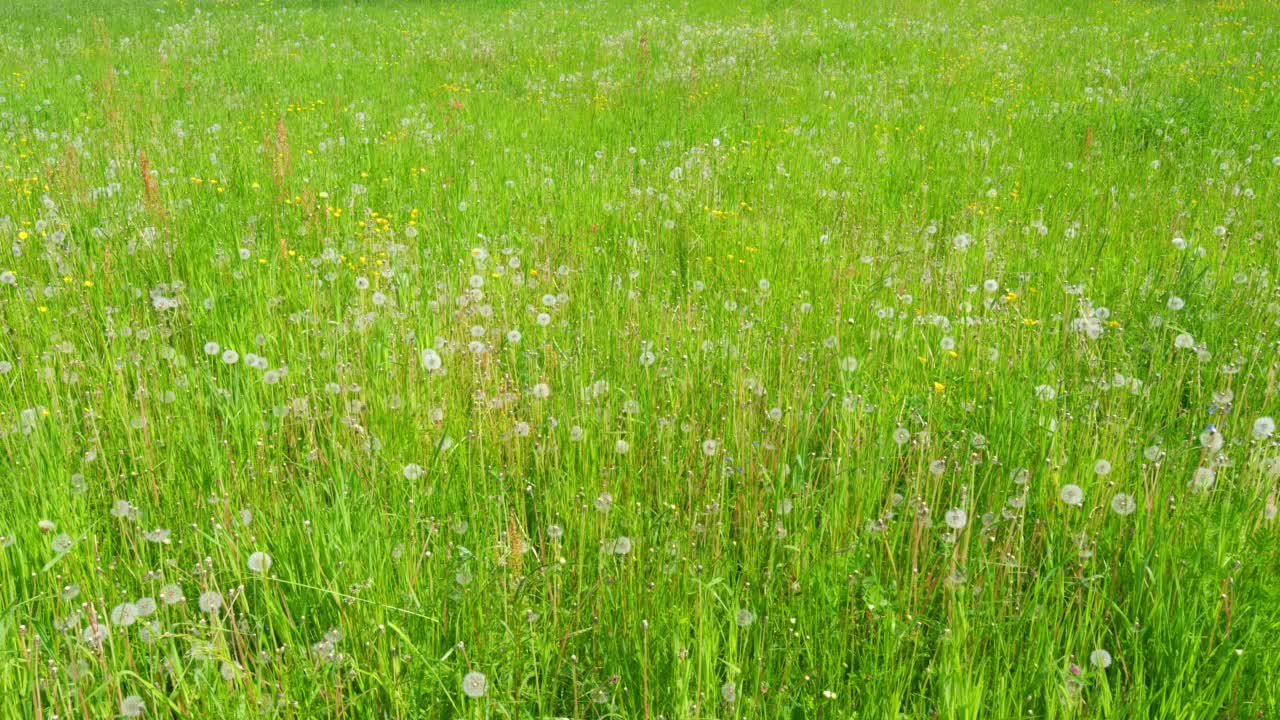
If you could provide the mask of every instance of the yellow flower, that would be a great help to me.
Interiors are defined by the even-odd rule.
[[[933,390],[938,393],[944,392],[946,388],[944,384],[935,381],[933,384]]]

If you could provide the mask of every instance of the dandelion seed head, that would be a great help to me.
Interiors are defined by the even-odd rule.
[[[479,699],[485,695],[487,688],[487,679],[484,674],[476,671],[468,672],[463,678],[462,683],[462,691],[468,697],[474,699]]]

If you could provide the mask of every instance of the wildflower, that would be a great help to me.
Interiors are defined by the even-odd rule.
[[[1269,416],[1262,416],[1255,420],[1252,427],[1252,436],[1258,440],[1264,440],[1270,437],[1275,432],[1276,426],[1274,419]]]
[[[1111,463],[1105,459],[1100,459],[1095,462],[1093,470],[1097,476],[1104,476],[1110,473],[1112,469]]]
[[[272,559],[267,553],[260,551],[256,551],[250,555],[247,561],[247,565],[250,571],[259,574],[264,574],[269,571],[273,563]]]
[[[726,681],[721,687],[720,691],[722,699],[726,704],[732,704],[737,700],[736,684],[732,681]]]
[[[99,646],[105,642],[109,636],[109,628],[104,624],[100,622],[90,622],[81,633],[82,640],[88,645]]]
[[[130,603],[121,603],[113,608],[110,613],[110,619],[112,624],[120,627],[127,627],[131,625],[136,621],[138,614],[134,605]]]
[[[476,671],[468,672],[463,678],[462,683],[462,691],[467,697],[475,699],[481,698],[485,695],[487,687],[487,679],[485,675]]]
[[[180,586],[176,584],[166,584],[160,590],[158,594],[161,601],[166,605],[172,605],[180,603],[184,601],[183,593]]]
[[[1112,663],[1112,656],[1106,649],[1098,648],[1091,652],[1089,658],[1090,664],[1097,668],[1104,670],[1108,668]]]
[[[735,619],[737,626],[741,628],[745,628],[749,626],[754,622],[755,618],[754,614],[748,609],[744,608],[738,610],[736,614]]]
[[[1214,470],[1208,467],[1201,466],[1194,471],[1189,487],[1195,492],[1202,493],[1208,491],[1213,485],[1216,478],[1216,474]]]
[[[1214,426],[1210,425],[1199,437],[1199,441],[1202,447],[1211,452],[1216,452],[1221,449],[1224,444],[1225,439],[1221,432]]]
[[[421,363],[424,368],[430,372],[434,372],[442,368],[442,360],[439,354],[434,349],[428,348],[421,351]]]
[[[139,695],[129,695],[121,700],[119,708],[120,715],[127,718],[134,718],[141,717],[145,712],[145,704]]]
[[[594,506],[597,511],[606,512],[612,507],[613,502],[613,498],[611,494],[607,492],[603,492],[594,500]]]
[[[402,470],[402,474],[405,479],[411,481],[419,479],[423,474],[423,469],[420,465],[413,463],[409,463],[404,466]]]
[[[965,527],[967,520],[967,515],[966,511],[960,508],[953,508],[946,511],[944,515],[944,521],[946,525],[954,530],[959,530]]]
[[[630,538],[626,536],[619,536],[615,541],[613,545],[613,552],[618,555],[621,556],[629,554],[632,548],[632,542]]]
[[[1121,516],[1127,516],[1133,513],[1136,509],[1136,501],[1132,496],[1124,493],[1117,493],[1112,498],[1110,504],[1111,509],[1117,514]]]
[[[202,612],[213,614],[218,612],[222,608],[224,601],[222,594],[212,589],[201,594],[198,599],[198,606]]]
[[[1073,484],[1066,484],[1060,490],[1059,497],[1065,504],[1073,506],[1081,506],[1084,496],[1083,490],[1077,485]]]

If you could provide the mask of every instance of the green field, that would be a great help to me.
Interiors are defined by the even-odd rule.
[[[831,718],[1280,718],[1280,319],[1280,2],[972,1],[531,2],[7,0],[0,2],[0,719],[199,718]]]

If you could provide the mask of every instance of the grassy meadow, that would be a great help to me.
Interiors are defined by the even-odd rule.
[[[197,718],[833,718],[1280,718],[1280,281],[1280,4],[1267,1],[702,1],[8,0],[0,5],[0,719]]]

